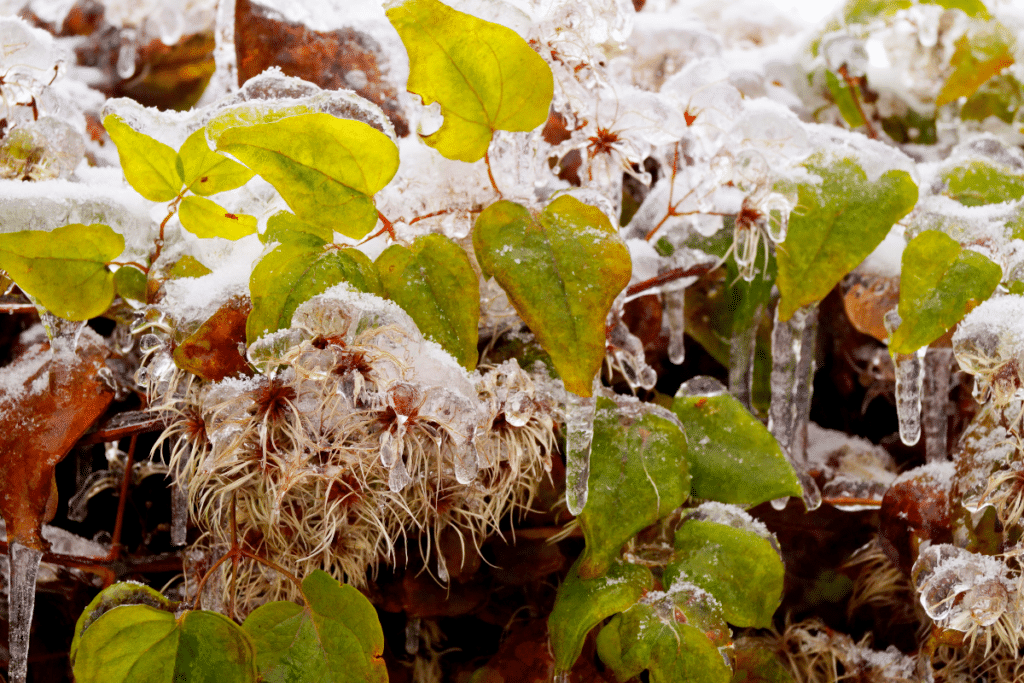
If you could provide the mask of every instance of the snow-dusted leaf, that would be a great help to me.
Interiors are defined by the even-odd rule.
[[[426,337],[438,343],[470,371],[476,366],[480,298],[478,278],[464,249],[445,236],[432,234],[418,238],[408,247],[396,244],[389,247],[378,257],[376,264],[383,287],[387,295],[409,314]]]
[[[44,307],[55,315],[68,320],[85,320],[102,314],[110,305],[115,294],[114,275],[107,269],[107,264],[121,254],[125,245],[124,238],[108,226],[101,224],[71,224],[49,232],[32,230],[0,234],[0,265],[23,290],[37,299]]]
[[[174,199],[182,188],[183,182],[177,166],[178,154],[169,146],[133,129],[117,114],[109,114],[103,121],[104,127],[117,147],[122,170],[128,183],[140,194],[151,201],[164,202]]]
[[[653,588],[653,577],[649,569],[640,565],[631,564],[620,560],[613,562],[605,575],[583,580],[578,573],[582,558],[578,558],[559,587],[553,608],[548,618],[548,629],[557,671],[566,671],[571,669],[581,653],[585,639],[590,630],[605,619],[634,605],[642,595]]]
[[[238,163],[210,149],[205,136],[205,129],[199,129],[189,136],[178,152],[177,169],[186,187],[196,195],[206,196],[234,189],[243,185],[254,176],[254,172]]]
[[[981,254],[964,248],[953,239],[940,231],[928,230],[919,234],[907,244],[903,254],[900,289],[899,311],[901,323],[892,335],[889,345],[891,352],[899,354],[910,354],[938,339],[961,320],[966,313],[992,295],[1002,276],[1002,268]]]
[[[549,354],[567,389],[583,397],[591,395],[593,379],[605,357],[605,318],[616,296],[628,283],[632,271],[629,251],[608,218],[598,209],[567,195],[556,198],[537,216],[519,204],[503,200],[489,206],[477,219],[473,232],[473,242],[476,255],[485,276],[495,278],[505,291],[516,310]]]
[[[288,602],[274,602],[263,605],[250,614],[243,626],[255,644],[261,681],[276,681],[296,683],[386,683],[388,677],[383,658],[384,636],[375,608],[358,590],[348,585],[342,585],[323,570],[315,570],[302,581],[303,606]]]
[[[964,165],[958,166],[945,173],[943,177],[946,183],[946,194],[966,206],[977,206],[1000,203],[1024,197],[1024,175],[1014,173],[1008,169],[982,160],[974,160]]]
[[[219,237],[230,240],[237,240],[243,237],[257,232],[257,220],[254,216],[229,212],[215,202],[204,197],[190,196],[182,200],[179,210],[179,218],[183,228],[201,238]]]
[[[424,104],[439,103],[445,120],[441,128],[423,140],[447,158],[473,162],[484,157],[495,130],[529,131],[546,122],[553,93],[553,76],[546,63],[523,39],[510,29],[455,10],[436,0],[406,0],[387,10],[388,17],[404,43],[410,59],[409,91],[422,97]]]

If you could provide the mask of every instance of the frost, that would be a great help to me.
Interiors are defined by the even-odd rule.
[[[707,521],[753,532],[764,538],[773,542],[773,546],[777,547],[777,542],[774,541],[774,535],[770,533],[765,525],[751,516],[739,506],[709,501],[688,512],[686,518],[698,521]]]
[[[1022,387],[1020,360],[1024,354],[1024,297],[1013,295],[995,296],[982,303],[963,318],[952,338],[953,351],[961,368],[975,376],[975,397],[985,397],[989,392],[997,405],[1006,405]]]

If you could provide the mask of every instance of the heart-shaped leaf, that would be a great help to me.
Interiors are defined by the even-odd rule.
[[[155,590],[142,584],[128,582],[118,582],[98,593],[82,612],[77,621],[69,655],[71,665],[75,663],[77,650],[83,633],[99,618],[116,607],[126,605],[145,605],[170,612],[174,611],[176,605]]]
[[[440,129],[422,139],[448,159],[476,162],[486,154],[494,130],[529,131],[546,122],[553,93],[553,76],[547,64],[520,36],[510,29],[455,10],[436,0],[406,0],[387,10],[388,18],[400,36],[409,55],[410,71],[407,87],[410,92],[420,95],[427,106],[435,101],[440,104],[444,122]]]
[[[438,343],[470,371],[475,368],[478,355],[477,347],[480,300],[478,278],[465,251],[446,236],[431,234],[416,239],[408,248],[397,244],[389,247],[377,258],[376,265],[386,294],[409,314],[426,337]]]
[[[777,283],[781,294],[778,312],[779,321],[787,321],[799,307],[819,302],[848,273],[869,255],[885,237],[894,223],[908,213],[917,202],[918,188],[905,170],[890,170],[874,181],[869,181],[864,171],[853,159],[847,158],[827,164],[818,156],[805,163],[809,171],[821,178],[820,183],[804,183],[799,186],[799,212],[792,213],[786,238],[777,251],[778,273]]]
[[[243,237],[257,232],[257,220],[254,216],[231,213],[213,201],[203,197],[189,196],[182,200],[179,210],[179,217],[182,227],[201,238],[219,237],[230,240],[237,240]]]
[[[133,129],[119,115],[111,114],[104,118],[103,125],[117,148],[123,173],[129,184],[140,194],[151,201],[164,202],[174,199],[182,189],[183,181],[177,166],[178,154],[169,146]]]
[[[521,205],[503,200],[489,206],[477,219],[473,232],[474,249],[484,275],[495,278],[551,358],[567,389],[581,396],[590,397],[593,378],[599,370],[605,354],[605,319],[615,297],[628,283],[631,273],[629,251],[608,218],[599,210],[566,194],[552,201],[539,216],[534,216]]]
[[[205,129],[199,129],[189,136],[178,152],[178,171],[186,187],[196,195],[207,196],[234,189],[243,185],[254,176],[254,172],[238,163],[210,149],[205,136]]]
[[[613,562],[605,575],[589,579],[580,579],[579,568],[582,558],[578,558],[558,590],[554,606],[548,618],[548,629],[557,671],[567,671],[572,668],[582,651],[585,639],[590,630],[608,617],[627,609],[636,603],[642,595],[653,588],[653,576],[648,568],[620,561]]]
[[[27,293],[34,297],[51,313],[67,320],[85,320],[102,314],[110,306],[115,293],[114,276],[106,265],[124,251],[124,238],[108,226],[100,224],[71,224],[49,232],[32,230],[0,234],[0,267]]]
[[[256,123],[219,129],[216,140],[217,148],[231,154],[273,185],[298,218],[313,225],[334,230],[354,239],[362,238],[377,224],[378,216],[372,196],[390,182],[399,165],[398,148],[387,135],[360,121],[339,118],[323,113],[311,113],[279,118],[268,123]],[[274,118],[271,113],[256,120]]]
[[[578,518],[587,544],[579,568],[580,577],[587,579],[603,575],[618,556],[623,544],[639,531],[671,512],[685,501],[690,493],[690,476],[686,459],[687,439],[674,416],[664,408],[625,397],[619,399],[619,405],[607,398],[598,397],[591,451],[588,501]]]
[[[919,234],[907,244],[902,257],[899,310],[901,321],[888,344],[892,353],[910,354],[938,339],[961,320],[972,308],[991,296],[1002,277],[1002,268],[978,252],[962,248],[958,242],[941,231],[929,230]]]
[[[348,585],[342,585],[324,571],[316,570],[302,581],[303,606],[288,602],[274,602],[258,607],[246,620],[242,628],[252,637],[257,649],[257,662],[262,681],[336,683],[386,683],[389,677],[383,660],[384,636],[374,607],[358,590]]]

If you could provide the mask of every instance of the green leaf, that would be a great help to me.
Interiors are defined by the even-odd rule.
[[[177,620],[172,613],[145,605],[118,606],[104,614],[83,632],[79,642],[73,669],[76,683],[253,683],[257,682],[254,645],[246,633],[234,622],[218,613],[205,611],[188,611]]]
[[[254,216],[231,213],[211,200],[196,196],[189,196],[182,200],[179,210],[179,218],[183,228],[201,238],[219,237],[230,240],[237,240],[243,237],[257,232],[257,220]]]
[[[520,205],[504,200],[488,206],[477,219],[473,233],[473,246],[484,276],[494,277],[508,295],[512,304],[550,356],[567,389],[581,396],[591,396],[593,378],[599,370],[605,356],[605,319],[615,297],[629,282],[631,265],[628,249],[607,217],[599,210],[565,194],[552,201],[538,217]]]
[[[585,639],[590,630],[608,617],[628,609],[653,587],[653,576],[648,568],[620,561],[613,562],[605,575],[585,580],[579,576],[579,568],[583,558],[577,558],[557,592],[554,606],[548,618],[548,630],[557,671],[569,671],[582,652]]]
[[[950,62],[952,71],[937,96],[936,107],[940,107],[961,97],[970,97],[987,81],[1014,63],[1012,48],[1014,37],[1007,28],[996,22],[978,22],[973,25],[979,29],[960,37],[955,43],[956,48]]]
[[[495,130],[529,131],[546,122],[553,93],[553,76],[547,64],[523,39],[510,29],[455,10],[435,0],[406,0],[386,13],[406,47],[410,59],[409,91],[421,96],[424,104],[439,102],[444,119],[441,128],[423,140],[447,158],[470,162],[477,161],[485,155]]]
[[[847,124],[852,128],[863,126],[865,122],[860,110],[856,104],[855,95],[849,86],[838,78],[830,71],[826,69],[825,74],[827,87],[834,101]]]
[[[269,218],[265,232],[259,237],[265,245],[275,241],[283,244],[297,240],[302,241],[307,239],[311,235],[324,244],[332,242],[334,238],[334,232],[330,228],[312,225],[297,218],[294,214],[282,210]]]
[[[673,403],[673,411],[687,430],[689,448],[687,454],[692,481],[692,494],[699,498],[741,505],[753,505],[787,496],[802,496],[803,490],[795,472],[775,439],[760,421],[752,415],[718,382],[705,377],[697,377],[681,385]]]
[[[385,293],[409,314],[426,337],[438,343],[470,371],[475,368],[478,356],[477,347],[480,306],[479,282],[465,250],[443,235],[432,234],[417,238],[408,248],[398,244],[388,247],[375,261]]]
[[[891,170],[872,182],[853,159],[847,158],[828,164],[819,155],[804,164],[810,172],[822,178],[820,183],[804,183],[799,186],[799,212],[792,213],[786,238],[777,251],[778,272],[777,282],[781,295],[777,317],[782,321],[788,320],[799,307],[818,302],[884,239],[892,225],[910,211],[917,202],[918,190],[907,171]]]
[[[212,271],[194,257],[186,254],[181,257],[168,271],[168,276],[172,278],[201,277],[211,273]]]
[[[671,602],[663,609],[659,609],[645,600],[613,618],[599,633],[596,641],[598,654],[620,683],[624,683],[648,669],[650,683],[729,683],[732,672],[718,648],[697,627],[676,621]]]
[[[177,169],[186,187],[196,195],[207,196],[241,187],[254,176],[254,172],[238,163],[210,149],[206,139],[205,129],[200,129],[189,136],[178,152]]]
[[[961,320],[968,311],[991,296],[1002,277],[1002,268],[978,252],[962,248],[958,242],[940,231],[928,230],[919,234],[908,243],[903,253],[900,283],[899,313],[902,322],[892,335],[889,345],[891,353],[910,354],[938,339]]]
[[[665,568],[664,582],[669,587],[679,580],[689,581],[708,592],[721,603],[724,618],[734,626],[765,628],[771,625],[772,617],[782,598],[785,569],[773,537],[768,538],[752,529],[702,518],[702,513],[698,511],[680,526],[675,537],[676,558]]]
[[[776,653],[762,645],[756,644],[752,641],[739,640],[736,644],[734,653],[735,671],[731,683],[796,683],[789,670]]]
[[[947,9],[959,9],[971,17],[975,17],[983,19],[990,19],[990,14],[985,4],[982,0],[920,0],[922,4],[935,4]]]
[[[123,298],[141,302],[146,302],[147,296],[147,275],[137,268],[130,266],[119,267],[113,274],[113,280],[116,293]]]
[[[83,633],[102,616],[116,607],[124,605],[145,605],[170,612],[174,611],[176,605],[155,590],[142,584],[127,582],[118,582],[98,593],[82,612],[77,621],[69,655],[70,663],[74,665],[79,644]]]
[[[262,681],[269,683],[386,683],[388,677],[383,659],[384,637],[376,611],[369,601],[352,586],[340,584],[323,570],[316,570],[301,582],[305,606],[287,602],[274,602],[261,606],[249,615],[243,626],[256,644],[258,666]]]
[[[0,265],[19,286],[53,314],[68,320],[86,320],[104,313],[112,302],[115,293],[114,276],[107,268],[107,264],[121,254],[124,249],[124,238],[108,226],[101,224],[70,224],[49,232],[32,230],[0,234]]]
[[[349,247],[337,250],[326,248],[317,237],[310,235],[304,240],[296,240],[279,246],[264,256],[255,266],[250,277],[250,291],[253,308],[246,325],[246,337],[249,344],[267,334],[290,326],[293,313],[300,304],[335,285],[345,282],[357,290],[378,295],[384,295],[374,265],[365,254]]]
[[[848,0],[843,9],[843,15],[847,24],[868,23],[872,20],[879,17],[890,17],[895,15],[898,10],[910,8],[912,0]]]
[[[281,118],[272,122],[226,128],[216,138],[217,147],[239,159],[274,186],[298,218],[320,228],[335,230],[353,239],[364,237],[377,223],[378,215],[372,196],[392,180],[399,163],[398,149],[388,136],[363,122],[339,118],[323,113],[312,113]]]
[[[604,574],[618,556],[622,545],[640,530],[670,513],[687,499],[690,493],[690,478],[686,456],[688,439],[670,412],[656,405],[623,398],[620,406],[608,398],[598,397],[591,450],[588,502],[578,519],[587,543],[579,570],[581,578],[590,579]]]
[[[174,199],[182,188],[183,182],[177,167],[178,155],[171,147],[133,129],[118,115],[110,114],[103,121],[104,127],[117,147],[122,169],[128,183],[140,194],[147,199],[157,202],[165,202]]]
[[[960,110],[960,118],[964,120],[984,121],[991,116],[997,117],[1005,123],[1012,124],[1016,112],[1024,106],[1024,85],[1011,73],[1007,72],[996,76],[985,82],[962,106]]]
[[[1024,176],[1010,172],[1007,168],[982,160],[976,160],[952,169],[943,175],[947,187],[946,194],[966,206],[979,206],[1015,200],[1024,197]]]

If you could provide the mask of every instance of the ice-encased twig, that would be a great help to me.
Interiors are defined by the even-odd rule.
[[[949,409],[949,395],[953,349],[948,347],[934,347],[928,349],[924,359],[924,373],[923,412],[922,419],[925,436],[926,458],[927,462],[941,462],[947,460],[948,456],[947,434]]]
[[[25,683],[27,676],[27,665],[29,642],[36,590],[36,579],[43,552],[26,546],[17,541],[11,541],[9,547],[10,561],[9,612],[9,650],[10,654],[9,677],[11,683]]]
[[[582,397],[568,391],[566,395],[566,501],[569,512],[574,515],[580,514],[586,503],[588,495],[588,484],[590,469],[590,456],[596,410],[596,394],[599,384],[599,379],[595,377],[593,391],[591,397]]]
[[[730,343],[729,380],[729,392],[748,410],[752,410],[752,393],[757,331],[764,311],[763,307],[759,307],[755,313],[750,325],[740,328],[734,328]]]

